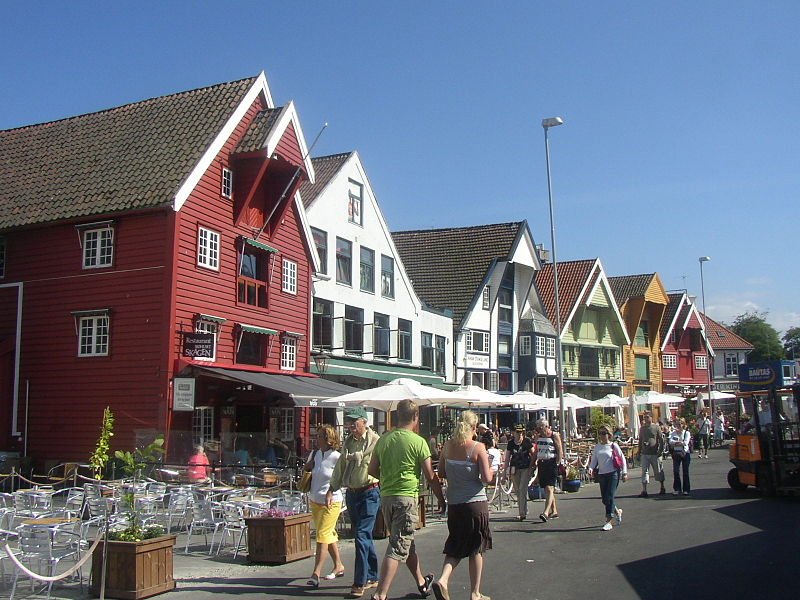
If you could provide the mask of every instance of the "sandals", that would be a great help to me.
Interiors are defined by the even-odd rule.
[[[542,512],[539,516],[539,519],[542,521],[540,522],[546,523],[548,520],[548,516],[543,513]]]
[[[340,571],[333,571],[330,573],[324,576],[323,579],[328,580],[335,580],[333,579],[344,577],[346,571],[342,570]]]
[[[434,581],[435,577],[433,573],[428,573],[430,574],[425,575],[423,584],[418,585],[417,587],[421,598],[427,598],[431,593],[432,585]]]
[[[437,581],[432,583],[432,590],[435,595],[436,600],[450,600],[449,593],[448,589],[443,586]]]
[[[558,513],[553,513],[549,515],[550,520],[551,519],[558,519],[559,517]],[[483,596],[484,598],[488,598],[489,597]]]
[[[316,574],[313,574],[307,581],[307,585],[312,588],[319,588],[320,583],[319,578]]]

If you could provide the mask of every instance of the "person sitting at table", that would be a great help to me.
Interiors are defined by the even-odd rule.
[[[247,466],[252,464],[251,456],[248,448],[245,442],[243,440],[240,447],[234,452],[234,458],[233,456],[234,463],[238,465]]]
[[[194,447],[194,454],[188,459],[188,465],[187,476],[192,483],[204,483],[210,481],[210,475],[211,469],[208,457],[205,453],[203,445],[199,444]]]

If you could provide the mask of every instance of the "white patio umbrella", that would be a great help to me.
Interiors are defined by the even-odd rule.
[[[628,403],[628,399],[619,396],[615,394],[607,394],[607,395],[599,399],[592,401],[592,405],[595,406],[605,408],[615,408],[619,406],[626,406]]]
[[[638,438],[640,426],[640,422],[638,410],[638,404],[635,395],[632,394],[629,398],[629,428],[634,438]]]
[[[624,409],[624,404],[618,404],[614,410],[614,416],[618,427],[623,427],[625,422]]]
[[[705,409],[705,405],[701,394],[696,397],[696,415],[700,415]]]
[[[577,421],[576,410],[574,406],[569,406],[566,408],[567,418],[567,426],[566,430],[570,438],[574,438],[577,437],[578,430],[577,429]]]
[[[676,395],[666,394],[650,390],[644,393],[636,395],[636,400],[638,404],[647,404],[651,405],[660,404],[676,404],[685,401],[682,397]]]
[[[499,406],[507,405],[512,403],[511,396],[498,394],[484,389],[479,386],[471,385],[466,385],[449,392],[449,397],[453,402],[461,400],[463,406],[468,406],[476,408],[489,408]]]
[[[710,395],[710,399],[713,400],[734,399],[736,397],[735,394],[727,393],[716,390],[712,390]],[[705,393],[701,392],[696,396],[697,399],[708,400],[708,394],[703,394]]]
[[[507,397],[509,403],[522,409],[531,411],[535,410],[546,409],[546,405],[554,399],[549,398],[527,391],[519,391]],[[557,397],[555,400],[558,401]]]
[[[449,392],[421,384],[415,380],[406,378],[400,378],[391,381],[385,385],[369,389],[361,390],[322,401],[322,403],[343,408],[354,405],[386,411],[393,411],[401,400],[412,399],[418,406],[433,405],[458,405],[459,401],[453,399]]]

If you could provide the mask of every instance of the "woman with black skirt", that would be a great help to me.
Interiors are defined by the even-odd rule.
[[[474,441],[478,419],[475,413],[469,410],[462,413],[453,438],[445,444],[440,457],[438,471],[439,477],[447,479],[448,522],[448,536],[444,548],[445,559],[440,577],[431,586],[438,600],[449,600],[448,582],[453,571],[463,558],[469,558],[469,567],[471,591],[471,600],[490,600],[480,592],[484,552],[492,548],[488,503],[484,487],[493,478],[487,452],[483,443]]]

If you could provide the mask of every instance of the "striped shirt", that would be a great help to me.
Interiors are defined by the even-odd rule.
[[[555,459],[557,455],[556,452],[555,443],[551,437],[541,437],[536,439],[537,451],[537,460],[550,460]]]

